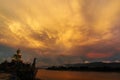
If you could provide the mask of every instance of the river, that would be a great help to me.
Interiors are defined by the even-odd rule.
[[[40,69],[37,74],[36,77],[41,79],[42,80],[120,80],[120,73],[110,72],[111,73],[107,72],[83,72],[69,71],[58,71],[48,70]]]

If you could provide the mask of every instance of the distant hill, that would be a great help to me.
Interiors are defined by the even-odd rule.
[[[92,63],[84,63],[70,64],[66,64],[62,66],[55,66],[49,67],[46,69],[51,70],[65,70],[78,71],[102,71],[106,72],[104,71],[109,72],[120,72],[120,63],[106,63],[98,62],[94,62]]]
[[[95,62],[91,63],[83,63],[71,64],[65,64],[66,67],[84,67],[82,66],[91,67],[114,67],[112,68],[116,67],[114,68],[120,67],[120,63],[108,63],[98,62]]]

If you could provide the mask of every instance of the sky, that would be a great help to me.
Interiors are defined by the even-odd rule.
[[[0,61],[7,59],[9,60],[14,53],[15,55],[15,53],[18,47],[22,50],[23,60],[30,62],[35,57],[37,57],[37,61],[38,65],[42,66],[45,65],[52,65],[69,64],[78,63],[85,60],[88,61],[113,61],[120,60],[120,5],[120,0],[0,0]]]

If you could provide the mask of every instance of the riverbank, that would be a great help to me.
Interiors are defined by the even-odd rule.
[[[14,75],[7,73],[0,72],[0,80],[21,80],[19,78]]]
[[[4,73],[0,73],[0,80],[10,80],[11,75],[9,74]]]

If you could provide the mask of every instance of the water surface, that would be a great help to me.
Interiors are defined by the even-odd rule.
[[[36,77],[41,79],[42,80],[120,80],[120,73],[110,72],[111,73],[107,72],[83,72],[69,71],[58,71],[46,70],[40,69],[37,74]]]

